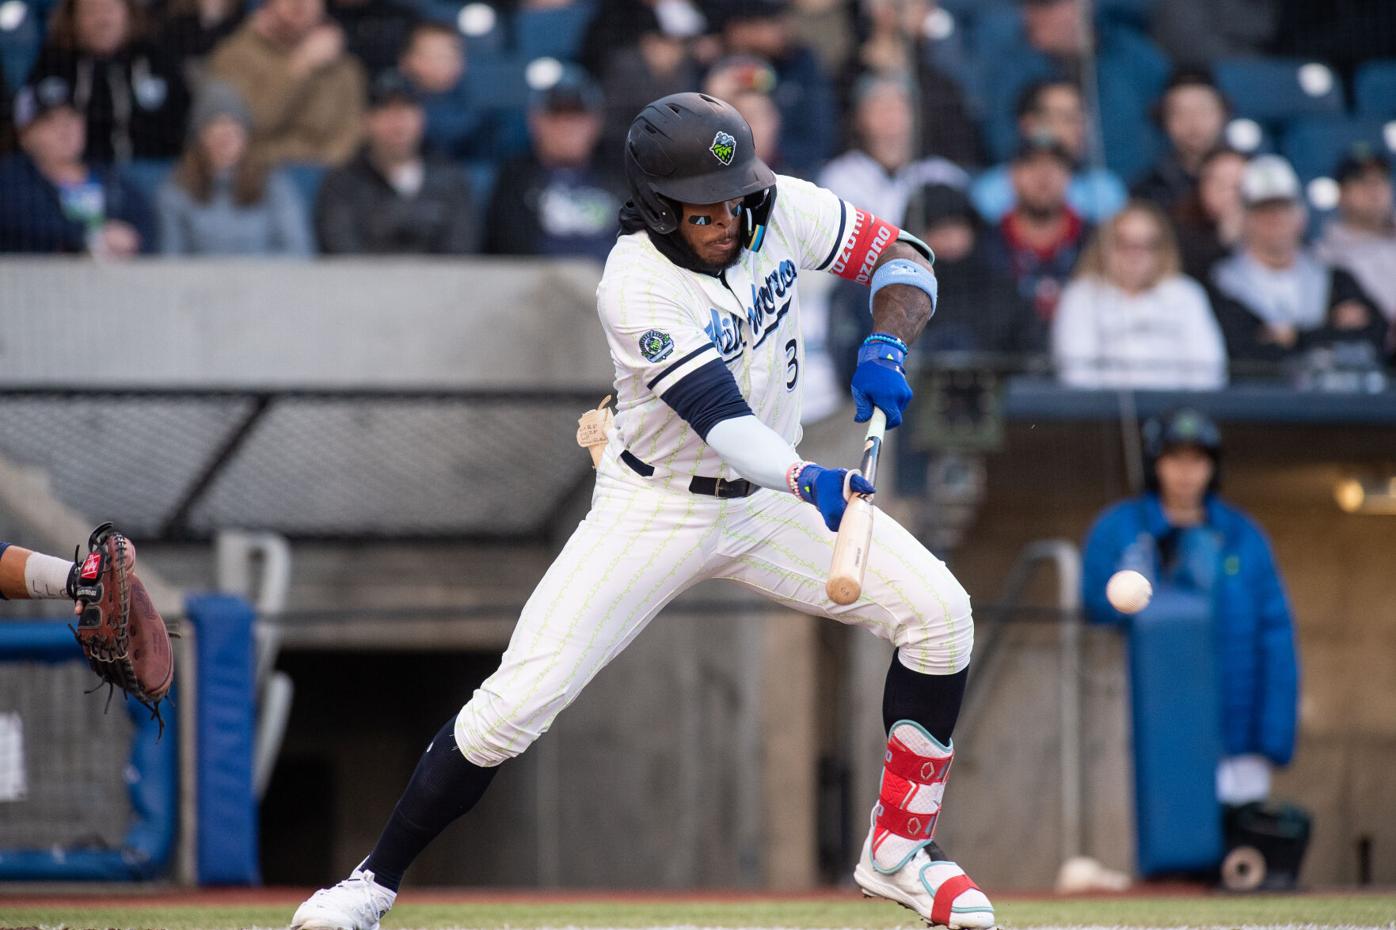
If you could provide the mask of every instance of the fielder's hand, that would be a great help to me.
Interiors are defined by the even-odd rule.
[[[828,528],[837,533],[851,494],[875,494],[875,487],[856,470],[837,468],[826,468],[808,463],[799,473],[797,479],[798,492],[800,497],[818,508]]]
[[[855,422],[868,422],[874,407],[882,409],[887,417],[887,429],[894,428],[900,424],[903,411],[914,395],[905,375],[905,359],[908,351],[907,346],[895,337],[884,333],[874,333],[865,340],[858,354],[858,363],[852,379],[851,386],[856,407]]]

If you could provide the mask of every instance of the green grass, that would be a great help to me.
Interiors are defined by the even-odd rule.
[[[676,927],[890,928],[919,926],[908,912],[891,904],[853,899],[848,900],[656,901],[620,903],[591,899],[576,902],[423,904],[402,904],[384,921],[384,930],[463,928]],[[1182,926],[1224,928],[1261,925],[1354,926],[1396,928],[1396,895],[1324,895],[1292,896],[1184,896],[1009,900],[998,903],[999,922],[1006,928],[1091,926],[1157,928]],[[142,907],[134,904],[10,909],[0,896],[0,928],[29,927],[107,930],[111,928],[151,930],[224,930],[284,927],[295,906],[214,907],[193,905]]]

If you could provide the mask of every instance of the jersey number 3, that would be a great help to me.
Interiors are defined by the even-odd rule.
[[[787,391],[793,391],[797,383],[799,374],[799,366],[797,340],[792,339],[785,344],[785,353],[787,361],[787,378],[786,385]]]

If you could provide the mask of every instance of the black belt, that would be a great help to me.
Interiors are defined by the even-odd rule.
[[[711,477],[696,476],[691,479],[688,490],[692,493],[716,497],[722,499],[744,498],[756,492],[761,487],[744,479],[731,480]],[[623,450],[620,455],[621,460],[640,476],[648,478],[654,474],[654,468],[636,457],[627,450]]]

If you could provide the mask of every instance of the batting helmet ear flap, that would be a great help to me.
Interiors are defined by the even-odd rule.
[[[743,245],[748,251],[756,252],[760,249],[775,201],[777,189],[773,186],[746,196],[742,200],[743,216]]]
[[[677,231],[681,217],[678,205],[654,191],[649,183],[636,155],[633,142],[627,141],[625,157],[625,169],[635,204],[647,226],[659,235],[666,235]]]

